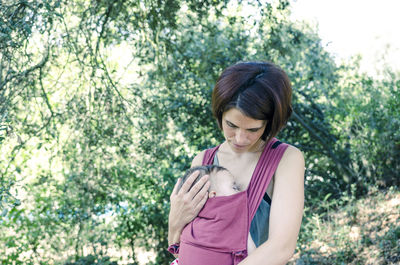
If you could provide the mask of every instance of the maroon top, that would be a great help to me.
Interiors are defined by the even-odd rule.
[[[265,147],[253,173],[248,188],[241,192],[228,196],[220,196],[209,198],[203,208],[195,219],[185,227],[181,235],[179,255],[179,264],[182,265],[236,265],[247,256],[247,244],[250,225],[252,220],[281,159],[288,145],[283,143],[273,148],[273,146],[278,140],[274,137]],[[203,160],[203,165],[212,165],[215,154],[219,146],[206,150]]]

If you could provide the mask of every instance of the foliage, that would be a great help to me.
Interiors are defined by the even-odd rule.
[[[400,167],[400,136],[399,132],[400,128],[400,74],[392,71],[387,67],[385,69],[385,74],[383,79],[374,79],[367,75],[358,73],[354,67],[347,66],[342,68],[341,75],[340,100],[334,100],[338,110],[333,114],[337,118],[332,123],[337,130],[337,134],[342,136],[341,141],[348,146],[347,148],[351,150],[351,155],[349,158],[357,172],[357,178],[352,182],[360,186],[369,184],[382,187],[399,186],[399,181],[398,174]]]
[[[311,217],[304,222],[299,240],[297,252],[292,260],[289,264],[332,264],[396,264],[400,261],[399,250],[399,224],[400,194],[398,190],[393,188],[382,192],[377,189],[371,190],[367,196],[349,204],[336,208],[338,201],[328,198],[324,201],[322,207],[326,209],[324,215],[308,212],[311,209],[306,209],[306,215]]]
[[[223,139],[211,114],[210,95],[215,81],[222,69],[238,61],[249,60],[266,60],[275,62],[288,72],[294,87],[294,115],[279,138],[304,150],[307,162],[306,190],[307,214],[325,215],[327,198],[345,198],[342,202],[335,200],[339,206],[360,196],[368,190],[368,185],[398,186],[399,158],[399,76],[389,71],[384,79],[378,80],[358,73],[357,67],[337,66],[322,45],[314,29],[303,23],[298,24],[287,20],[290,10],[289,1],[266,3],[251,1],[205,1],[181,0],[153,1],[54,1],[3,1],[0,6],[0,175],[0,255],[4,264],[114,264],[119,260],[138,265],[137,248],[155,252],[154,264],[165,264],[172,258],[166,251],[169,196],[177,177],[189,167],[191,158],[199,151],[220,143]],[[252,16],[240,12],[246,7],[258,11]],[[389,139],[392,145],[381,145]]]
[[[97,257],[93,255],[89,255],[85,257],[80,257],[79,259],[74,262],[68,262],[64,264],[67,265],[118,265],[118,263],[114,261],[115,262],[111,262],[109,257],[104,257],[100,259],[100,260],[96,258]]]

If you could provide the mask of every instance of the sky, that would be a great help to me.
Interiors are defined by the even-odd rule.
[[[323,43],[328,51],[332,53],[335,57],[337,62],[355,55],[360,54],[363,58],[361,62],[361,69],[371,74],[378,74],[383,64],[382,56],[386,54],[385,61],[394,69],[400,72],[400,0],[292,0],[292,20],[305,20],[316,26]]]

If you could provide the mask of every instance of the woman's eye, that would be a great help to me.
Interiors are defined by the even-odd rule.
[[[229,122],[227,122],[227,125],[232,128],[236,128],[237,127],[233,124]]]

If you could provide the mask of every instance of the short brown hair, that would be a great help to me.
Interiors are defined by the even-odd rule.
[[[212,94],[212,111],[218,122],[219,127],[222,129],[222,114],[232,108],[238,108],[244,115],[257,120],[268,120],[266,128],[261,138],[266,141],[276,136],[281,129],[285,126],[292,112],[291,98],[292,96],[292,89],[288,75],[279,67],[272,63],[268,62],[240,62],[225,69],[220,76],[217,81]]]
[[[212,173],[216,173],[222,170],[227,170],[227,169],[221,166],[215,165],[208,165],[204,166],[197,166],[189,169],[185,174],[181,181],[179,186],[178,187],[178,191],[180,190],[182,186],[186,181],[189,176],[196,171],[199,171],[200,173],[192,184],[189,190],[205,175],[208,175]]]

